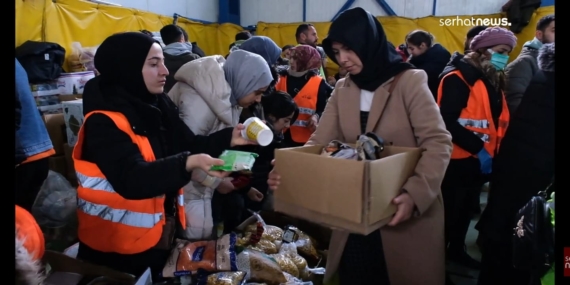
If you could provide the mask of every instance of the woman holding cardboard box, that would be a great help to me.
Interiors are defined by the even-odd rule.
[[[391,145],[424,149],[413,176],[404,184],[401,194],[392,201],[397,207],[397,211],[388,225],[366,236],[334,230],[329,247],[326,280],[330,280],[333,273],[338,272],[341,285],[379,284],[402,285],[418,284],[427,285],[443,285],[445,281],[444,217],[440,186],[452,151],[451,137],[444,124],[435,101],[428,87],[426,73],[404,62],[395,49],[390,47],[381,25],[376,18],[361,8],[355,8],[343,12],[331,25],[328,36],[323,42],[323,47],[330,58],[349,72],[349,76],[339,81],[327,105],[316,131],[308,141],[308,145],[325,145],[336,139],[353,144],[358,135],[370,131],[375,133]],[[280,182],[279,174],[272,172],[267,183],[275,190]]]

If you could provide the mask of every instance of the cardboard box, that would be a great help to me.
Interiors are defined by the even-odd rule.
[[[84,118],[83,113],[82,99],[75,100],[62,102],[63,108],[65,125],[66,125],[67,142],[69,146],[74,146],[77,141],[77,136],[80,128],[83,123]]]
[[[66,140],[65,129],[65,123],[63,114],[45,114],[42,116],[55,151],[56,151],[56,154],[61,155],[64,153],[63,146]]]
[[[275,167],[281,176],[281,183],[278,190],[274,194],[276,211],[298,218],[355,233],[366,235],[388,223],[397,208],[390,202],[401,193],[402,187],[408,178],[413,174],[423,149],[387,146],[383,152],[381,159],[372,161],[361,161],[333,158],[320,155],[323,147],[318,145],[276,150],[276,163]]]
[[[105,278],[105,280],[113,281],[112,284],[131,285],[152,285],[152,281],[149,268],[138,279],[129,274],[123,273],[101,266],[94,265],[71,257],[59,252],[50,251],[46,251],[43,257],[43,261],[49,269],[48,276],[45,283],[48,285],[54,284],[63,285],[89,284],[95,280]]]

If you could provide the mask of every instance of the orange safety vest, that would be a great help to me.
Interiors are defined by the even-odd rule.
[[[81,126],[78,136],[78,140],[72,154],[78,182],[77,194],[78,236],[81,241],[93,249],[104,252],[113,252],[121,254],[136,254],[154,247],[160,240],[165,222],[164,195],[149,199],[139,200],[132,200],[126,199],[114,191],[113,187],[96,164],[83,160],[82,155],[82,150],[84,139],[84,130]],[[118,112],[102,111],[92,111],[85,116],[85,121],[93,114],[97,113],[106,115],[114,122],[119,129],[129,135],[134,143],[138,146],[145,161],[151,162],[156,160],[148,138],[134,133],[129,122],[124,115]],[[181,188],[178,193],[177,206],[178,214],[182,227],[186,227],[183,192]]]
[[[299,114],[297,120],[290,126],[290,131],[293,141],[300,143],[306,143],[309,139],[312,133],[307,126],[312,116],[316,114],[316,110],[318,97],[319,88],[323,77],[317,76],[312,76],[293,99],[299,108]],[[281,76],[275,87],[277,91],[288,93],[287,88],[287,76]]]
[[[498,121],[498,126],[495,126],[491,111],[487,88],[482,80],[477,80],[473,86],[469,85],[460,72],[456,70],[449,73],[443,77],[441,83],[448,76],[454,74],[460,77],[470,88],[470,92],[467,106],[461,112],[458,122],[465,128],[471,131],[481,139],[484,143],[484,147],[493,158],[499,150],[501,141],[505,134],[510,120],[509,112],[504,94],[501,93],[502,97],[502,111]],[[454,144],[451,159],[461,159],[473,156],[471,153]],[[443,84],[439,84],[437,102],[440,106],[442,96]]]

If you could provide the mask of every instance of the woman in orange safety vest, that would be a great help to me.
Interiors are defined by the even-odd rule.
[[[509,122],[509,113],[503,92],[505,85],[505,76],[503,70],[509,59],[509,54],[515,46],[517,39],[513,33],[506,29],[494,26],[480,32],[471,42],[471,52],[464,56],[455,54],[441,76],[442,80],[438,90],[437,101],[447,129],[451,133],[454,145],[450,163],[442,184],[442,192],[445,209],[445,229],[448,259],[469,267],[477,268],[481,265],[466,253],[464,242],[471,218],[473,199],[479,200],[479,192],[492,170],[492,159],[499,150],[500,142],[504,135]]]
[[[16,284],[21,284],[25,285],[34,284],[42,284],[44,277],[42,273],[41,259],[43,256],[45,249],[45,242],[43,234],[39,226],[33,216],[28,211],[21,207],[16,205],[15,208],[15,246]]]
[[[318,70],[322,64],[320,53],[314,48],[308,45],[299,45],[291,49],[290,69],[280,72],[280,77],[275,89],[290,94],[299,108],[299,115],[297,119],[284,134],[284,145],[291,147],[302,146],[307,142],[317,126],[320,116],[324,110],[328,99],[331,95],[333,88],[322,77],[318,75]]]
[[[226,174],[209,171],[211,166],[223,164],[222,160],[211,158],[232,147],[251,143],[240,136],[243,125],[222,130],[207,137],[194,135],[179,117],[178,109],[163,91],[168,71],[164,64],[163,52],[159,43],[144,34],[131,32],[112,35],[105,40],[98,49],[94,62],[100,75],[86,84],[83,96],[84,122],[78,134],[78,140],[73,152],[74,165],[79,184],[77,192],[78,237],[80,241],[77,258],[135,275],[141,274],[150,266],[155,281],[167,260],[176,229],[186,227],[181,188],[194,178],[191,173],[193,169],[203,169],[213,176],[221,177]]]

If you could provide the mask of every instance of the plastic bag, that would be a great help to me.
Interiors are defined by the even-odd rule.
[[[236,234],[232,233],[223,236],[217,240],[192,242],[182,240],[178,240],[162,272],[162,276],[166,278],[195,274],[199,269],[212,272],[217,271],[237,271],[237,266],[235,262],[236,258],[235,245],[237,239]]]
[[[286,283],[282,284],[283,285],[313,285],[313,283],[309,281],[307,282],[305,282],[287,273],[284,273],[285,276],[287,280]]]
[[[320,257],[315,247],[316,242],[310,237],[305,233],[297,228],[292,226],[286,227],[284,232],[283,241],[285,242],[295,243],[297,247],[297,252],[304,257],[316,260],[318,260]]]
[[[249,247],[252,249],[254,249],[265,253],[266,254],[274,254],[278,253],[278,249],[276,244],[272,243],[271,241],[265,240],[261,240],[256,244]]]
[[[309,267],[307,262],[303,257],[298,254],[296,244],[290,243],[283,243],[278,253],[287,256],[296,266],[299,272],[298,278],[299,277],[300,277],[305,280],[305,278],[304,274],[308,275],[308,271],[305,270]]]
[[[70,68],[71,72],[95,71],[94,61],[94,57],[97,51],[97,47],[82,47],[81,43],[77,42],[72,42],[72,51],[67,60],[70,62]]]
[[[263,231],[262,239],[268,240],[272,242],[279,241],[281,242],[284,231],[280,228],[276,226],[268,225],[267,224],[264,228],[264,233]]]
[[[272,254],[271,257],[275,259],[281,270],[285,273],[287,273],[297,278],[301,275],[300,274],[298,267],[296,265],[287,255],[283,254]]]
[[[32,207],[32,213],[38,224],[42,227],[55,228],[59,228],[66,225],[75,218],[77,207],[77,191],[61,174],[50,170],[47,177],[43,183]]]
[[[276,261],[268,255],[258,251],[245,249],[237,257],[237,264],[238,270],[246,272],[246,280],[248,281],[264,283],[271,285],[279,285],[288,281]]]
[[[208,275],[198,281],[198,285],[240,285],[244,283],[245,279],[246,273],[241,271],[234,272],[221,272]]]

